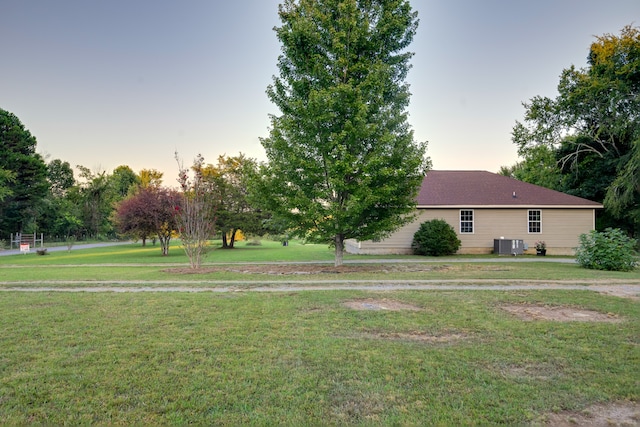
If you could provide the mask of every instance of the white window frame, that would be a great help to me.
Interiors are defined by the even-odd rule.
[[[541,234],[542,232],[542,210],[540,209],[529,209],[527,212],[527,228],[528,234]],[[531,213],[533,212],[537,212],[538,219],[536,220],[532,220],[531,217]],[[532,229],[532,225],[538,223],[538,227],[539,231],[531,231]]]
[[[473,209],[460,209],[459,214],[459,228],[460,234],[474,234],[475,232],[475,213]],[[463,231],[463,223],[468,224],[466,223],[470,223],[471,229],[471,231]],[[467,213],[468,212],[472,213],[471,214],[471,218],[470,220],[466,219],[463,220],[463,212]]]

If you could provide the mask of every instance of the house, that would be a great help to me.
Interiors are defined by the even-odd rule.
[[[358,241],[350,239],[345,242],[346,252],[358,254],[412,254],[411,247],[413,236],[423,222],[433,219],[443,219],[453,227],[461,241],[460,254],[473,254],[492,253],[495,239],[521,239],[528,248],[524,253],[535,253],[535,242],[545,241],[548,255],[573,255],[579,243],[579,235],[595,229],[595,211],[604,207],[599,203],[485,171],[429,171],[424,179],[417,197],[417,215],[415,220],[401,228],[387,238],[379,241]]]

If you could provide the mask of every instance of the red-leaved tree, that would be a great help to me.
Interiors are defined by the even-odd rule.
[[[141,189],[134,195],[119,203],[116,210],[116,221],[119,231],[124,234],[129,234],[141,238],[144,244],[147,237],[154,235],[158,237],[163,255],[168,255],[170,241],[173,232],[177,231],[177,215],[180,197],[175,191],[157,187],[146,187]]]

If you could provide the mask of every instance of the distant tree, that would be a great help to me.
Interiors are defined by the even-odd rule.
[[[72,202],[72,198],[68,197],[60,199],[54,199],[54,211],[56,214],[53,221],[52,228],[48,230],[51,235],[63,237],[66,239],[72,237],[76,238],[83,225],[81,219],[80,211],[75,203]]]
[[[257,167],[255,159],[249,158],[241,153],[237,156],[230,156],[222,155],[218,157],[217,165],[208,165],[202,169],[202,175],[206,185],[208,185],[213,196],[214,207],[216,214],[216,228],[222,235],[222,247],[232,249],[234,245],[237,231],[242,230],[245,234],[250,233],[261,234],[263,230],[262,223],[264,216],[260,210],[249,200],[249,178],[255,174]]]
[[[176,151],[175,156],[179,169],[178,181],[182,192],[178,212],[176,216],[181,239],[185,252],[189,259],[191,268],[195,269],[199,268],[208,249],[208,240],[213,237],[215,220],[213,196],[203,177],[204,159],[199,153],[191,168],[194,176],[190,178],[189,170],[184,167]]]
[[[558,87],[559,95],[554,99],[538,96],[524,104],[526,111],[523,123],[516,123],[513,132],[513,140],[518,146],[519,154],[526,158],[537,146],[545,146],[554,152],[563,177],[561,190],[600,202],[604,202],[607,215],[617,218],[617,224],[636,235],[640,230],[640,189],[637,178],[640,174],[640,99],[640,29],[632,26],[625,26],[619,36],[607,34],[596,38],[590,49],[587,68],[578,69],[573,66],[562,71]]]
[[[36,153],[36,140],[15,115],[7,111],[0,109],[0,169],[1,173],[0,180],[0,190],[3,195],[3,201],[0,207],[0,236],[7,236],[11,233],[22,231],[33,232],[42,208],[43,201],[48,192],[47,167],[42,157]]]
[[[69,189],[75,185],[75,179],[73,170],[68,162],[59,159],[55,159],[47,164],[47,178],[49,182],[51,193],[56,197],[63,197]]]
[[[82,203],[78,203],[77,197],[79,190],[72,168],[68,162],[58,159],[54,159],[47,164],[47,178],[49,185],[49,191],[43,200],[41,211],[38,221],[37,229],[45,234],[45,238],[64,238],[75,237],[83,227],[82,219]]]
[[[121,165],[114,169],[110,177],[109,178],[116,201],[124,199],[136,187],[140,185],[140,179],[138,176],[129,166]]]
[[[109,220],[114,208],[113,204],[114,198],[114,194],[108,174],[104,171],[98,171],[94,172],[87,168],[81,165],[77,165],[78,170],[80,171],[79,176],[85,181],[80,186],[80,192],[82,208],[82,221],[87,232],[94,237],[98,237],[109,233],[113,230],[113,226]]]
[[[260,179],[256,181],[257,194],[262,194],[264,206],[288,223],[293,232],[310,240],[329,243],[335,247],[335,264],[341,266],[345,239],[353,238],[363,240],[382,238],[410,220],[415,206],[415,197],[429,163],[425,157],[426,144],[416,143],[407,121],[407,111],[410,95],[406,78],[412,53],[406,51],[416,31],[418,19],[408,0],[287,0],[278,8],[282,25],[275,29],[283,51],[278,62],[279,74],[266,92],[280,110],[281,116],[272,116],[270,136],[261,140],[269,162],[261,168]]]
[[[153,235],[157,236],[161,245],[162,255],[168,255],[170,241],[173,233],[177,231],[178,226],[177,215],[180,197],[176,192],[167,189],[154,187],[146,187],[121,202],[117,205],[115,217],[117,226],[121,233],[131,235],[142,239],[144,247],[147,238]]]
[[[143,187],[160,187],[162,184],[163,173],[155,169],[142,169],[138,174],[140,186]]]
[[[501,167],[499,173],[506,176],[522,181],[534,184],[559,191],[563,190],[563,181],[562,172],[558,164],[555,151],[551,148],[544,145],[531,147],[526,153],[523,160],[510,167]]]

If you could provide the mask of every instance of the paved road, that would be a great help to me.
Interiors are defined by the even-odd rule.
[[[126,241],[122,242],[105,242],[85,244],[74,244],[70,250],[87,249],[111,246],[130,244],[131,242]],[[19,249],[14,249],[10,250],[0,250],[0,256],[18,255],[22,254]],[[46,248],[48,252],[67,251],[68,249],[66,245],[59,246],[47,247]],[[35,253],[37,249],[41,249],[39,247],[35,247],[30,249],[30,253]]]

